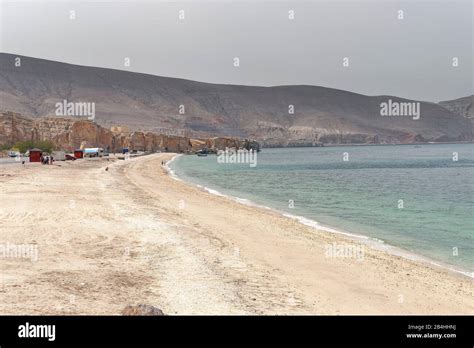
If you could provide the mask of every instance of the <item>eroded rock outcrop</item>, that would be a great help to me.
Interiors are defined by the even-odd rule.
[[[20,141],[31,140],[35,141],[46,140],[52,141],[57,149],[72,150],[79,147],[83,144],[89,147],[100,147],[107,148],[112,152],[118,152],[124,147],[128,147],[132,150],[153,152],[160,151],[191,153],[207,148],[214,151],[228,147],[260,149],[257,142],[244,139],[230,138],[192,139],[181,136],[160,134],[137,131],[130,133],[119,127],[113,127],[109,130],[93,122],[86,120],[79,120],[72,118],[64,118],[54,117],[31,119],[16,113],[5,112],[0,114],[0,145],[12,145]]]

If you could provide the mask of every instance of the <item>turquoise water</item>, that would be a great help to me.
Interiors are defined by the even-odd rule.
[[[474,181],[474,144],[435,144],[418,146],[409,145],[391,146],[360,146],[313,148],[264,149],[258,154],[257,166],[252,168],[247,164],[218,163],[215,154],[207,157],[181,156],[170,164],[177,176],[185,180],[211,188],[225,194],[248,199],[254,202],[296,215],[302,216],[345,231],[382,240],[386,243],[437,260],[469,270],[474,269],[473,216]],[[457,153],[459,159],[453,162],[453,153]],[[453,248],[457,248],[458,256],[453,255]],[[344,153],[348,154],[348,160],[344,161]],[[290,207],[291,199],[295,207]]]

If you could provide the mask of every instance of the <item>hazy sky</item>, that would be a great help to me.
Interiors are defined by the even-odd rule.
[[[1,51],[77,64],[112,68],[217,83],[270,86],[297,84],[317,85],[342,89],[370,95],[392,95],[435,102],[473,94],[472,0],[422,1],[156,1],[124,1],[119,3],[106,1],[2,1],[1,5]],[[129,56],[131,67],[124,67],[124,58]],[[349,57],[349,67],[343,67],[343,57]],[[179,20],[179,10],[184,10],[185,20]],[[240,67],[234,67],[234,57],[239,57]],[[458,58],[459,67],[453,67],[453,56]],[[398,10],[403,10],[404,20],[398,19]],[[288,19],[290,10],[294,10],[295,16],[293,20]],[[70,10],[75,10],[75,19],[70,19]]]

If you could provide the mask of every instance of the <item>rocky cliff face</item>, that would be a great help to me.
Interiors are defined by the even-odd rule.
[[[421,118],[415,121],[410,117],[381,117],[381,104],[390,100],[397,102],[417,102],[392,96],[368,96],[335,89],[313,86],[291,86],[259,87],[211,84],[122,71],[73,65],[21,56],[22,67],[15,67],[15,55],[0,53],[0,111],[13,111],[33,117],[47,117],[55,115],[55,103],[64,101],[95,103],[96,122],[108,129],[115,125],[127,126],[132,130],[165,134],[171,134],[161,130],[180,131],[180,135],[197,138],[222,137],[239,137],[255,139],[265,146],[315,146],[321,143],[339,144],[396,143],[407,143],[415,141],[472,141],[472,126],[470,121],[435,103],[420,102]],[[138,133],[133,141],[143,145],[144,140]]]
[[[259,143],[243,139],[233,138],[191,139],[186,137],[158,134],[150,132],[140,132],[124,133],[122,129],[113,128],[109,130],[90,121],[67,118],[59,118],[53,117],[32,119],[13,112],[1,112],[0,117],[0,145],[12,145],[20,141],[31,140],[35,141],[42,140],[51,140],[57,149],[72,150],[77,148],[84,144],[88,147],[98,147],[109,148],[111,152],[118,152],[124,147],[128,147],[132,150],[156,152],[154,151],[164,151],[186,153],[192,153],[204,148],[215,151],[229,147],[259,149]]]
[[[14,144],[19,141],[26,140],[30,140],[37,139],[36,133],[33,129],[33,120],[14,113],[0,113],[0,145]]]

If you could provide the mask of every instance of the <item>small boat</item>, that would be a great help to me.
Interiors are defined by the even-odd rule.
[[[207,148],[205,148],[196,152],[196,155],[200,157],[204,157],[207,156],[208,152]]]

